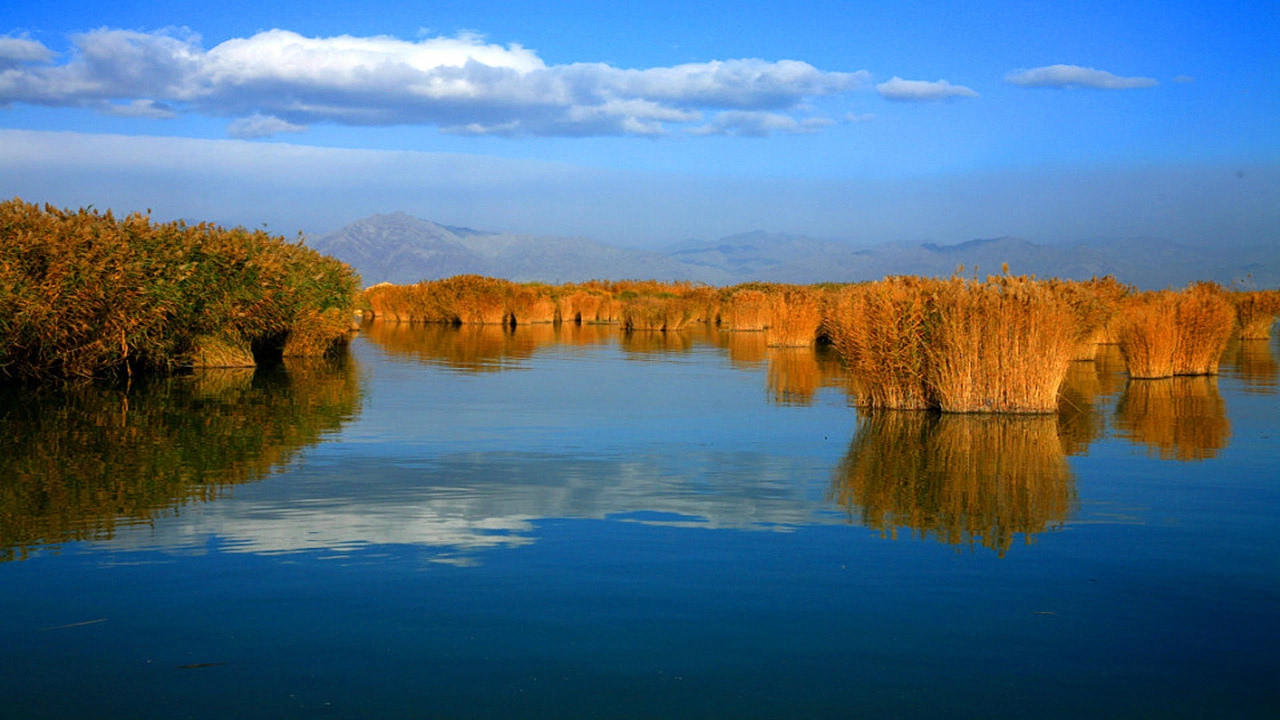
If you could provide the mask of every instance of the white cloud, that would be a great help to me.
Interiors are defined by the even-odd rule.
[[[227,131],[231,137],[245,139],[260,138],[267,137],[281,133],[298,133],[307,130],[305,126],[294,124],[272,116],[256,114],[236,120],[229,125]]]
[[[1020,87],[1039,88],[1069,88],[1084,87],[1100,89],[1131,89],[1152,87],[1159,83],[1156,79],[1141,77],[1121,77],[1105,71],[1073,65],[1056,64],[1054,65],[1010,72],[1005,78],[1006,82]]]
[[[39,42],[25,37],[0,36],[0,71],[27,63],[37,63],[50,62],[55,55],[49,49]]]
[[[847,92],[867,85],[867,72],[826,72],[796,60],[737,59],[643,69],[622,69],[597,62],[547,66],[535,52],[517,44],[497,45],[473,34],[408,41],[386,36],[310,38],[278,29],[229,40],[204,51],[196,34],[181,29],[149,33],[104,29],[73,36],[74,50],[62,64],[41,44],[16,37],[0,40],[0,61],[10,68],[0,76],[0,105],[14,102],[103,109],[102,102],[125,107],[161,106],[213,116],[269,117],[295,127],[324,122],[351,125],[433,124],[449,132],[519,135],[661,135],[669,125],[701,121],[703,110],[786,113],[799,109],[810,98]],[[235,121],[237,132],[246,129],[245,121]]]
[[[754,137],[766,137],[774,132],[797,133],[813,132],[819,128],[833,125],[833,121],[827,118],[816,117],[798,120],[788,115],[759,111],[726,111],[717,114],[709,124],[686,129],[692,135],[730,135]]]
[[[888,81],[875,86],[882,97],[893,101],[914,102],[940,101],[958,97],[978,97],[978,93],[965,86],[953,85],[945,80],[931,81],[919,81],[905,80],[896,76]]]
[[[844,117],[844,121],[848,123],[858,123],[869,122],[875,119],[876,115],[872,113],[864,113],[848,112]]]
[[[174,117],[176,113],[168,105],[150,100],[134,100],[123,104],[105,103],[99,108],[104,113],[120,117],[128,117],[162,119]]]
[[[1179,75],[1174,78],[1174,81],[1181,84],[1192,83],[1195,81],[1195,77],[1188,75]]]

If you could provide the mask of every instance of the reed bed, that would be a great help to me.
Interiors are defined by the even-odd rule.
[[[1269,339],[1277,317],[1280,313],[1280,290],[1264,290],[1262,291],[1240,291],[1229,294],[1229,298],[1234,304],[1237,314],[1239,330],[1238,335],[1240,339]]]
[[[1178,292],[1168,291],[1145,293],[1135,297],[1122,312],[1117,331],[1119,343],[1130,376],[1139,379],[1155,379],[1183,375],[1209,375],[1217,373],[1221,356],[1234,331],[1236,319],[1235,308],[1223,289],[1211,283],[1196,283]]]
[[[511,323],[516,325],[531,324],[547,324],[556,322],[561,319],[559,302],[553,287],[538,283],[530,283],[514,287],[511,295],[509,312]]]
[[[1178,343],[1176,296],[1171,291],[1146,292],[1133,298],[1122,310],[1115,326],[1115,334],[1118,346],[1124,358],[1127,371],[1131,378],[1140,379],[1168,378],[1174,376],[1174,356]]]
[[[879,282],[850,286],[829,295],[826,325],[833,345],[842,357],[857,393],[856,404],[867,408],[923,409],[936,406],[926,384],[927,354],[926,350],[929,290],[935,286],[935,282],[911,277],[892,277]]]
[[[1046,413],[1057,411],[1058,393],[1081,335],[1077,313],[1054,286],[1008,275],[982,282],[954,279],[940,284],[933,294],[926,349],[927,384],[939,409],[945,412]]]
[[[1178,341],[1174,357],[1174,375],[1210,375],[1218,373],[1220,359],[1230,339],[1235,332],[1236,314],[1235,308],[1221,287],[1211,283],[1196,283],[1179,294],[1177,308]]]
[[[1035,535],[1063,524],[1074,501],[1074,481],[1059,441],[1056,417],[1045,416],[952,415],[886,411],[862,416],[847,455],[835,472],[827,498],[845,507],[865,525],[895,539],[900,528],[912,531],[922,539],[931,537],[949,544],[987,547],[1003,557],[1020,533],[1029,544]]]
[[[1111,276],[1096,277],[1084,282],[1053,280],[1047,281],[1051,291],[1067,302],[1074,314],[1078,336],[1072,352],[1072,361],[1089,361],[1095,359],[1099,345],[1112,343],[1110,326],[1120,309],[1124,299],[1133,293],[1133,289],[1120,283]]]
[[[155,223],[139,212],[117,219],[110,211],[66,210],[13,200],[0,203],[0,378],[29,382],[92,378],[139,372],[167,372],[208,361],[249,363],[248,357],[280,356],[288,346],[292,352],[325,353],[345,341],[359,280],[348,266],[283,238],[241,228],[225,229],[211,224]]]
[[[621,324],[627,331],[677,331],[683,328],[690,320],[692,313],[684,299],[678,296],[640,296],[626,299],[621,302],[619,314]]]
[[[1081,332],[1073,309],[1052,286],[1025,278],[1004,276],[981,282],[954,278],[946,281],[901,277],[850,287],[831,293],[825,327],[849,369],[862,406],[873,408],[934,409],[950,412],[1048,413],[1056,411],[1058,390]]]
[[[1166,460],[1195,461],[1216,457],[1218,451],[1226,447],[1231,431],[1224,402],[1218,390],[1216,376],[1182,376],[1152,380],[1136,380],[1129,383],[1116,408],[1115,427],[1118,436],[1147,447],[1150,453]]]
[[[756,283],[728,288],[723,293],[720,311],[720,325],[722,329],[733,331],[762,331],[766,329],[770,314],[770,296],[766,291],[769,287],[763,284]]]
[[[823,322],[824,299],[821,290],[802,286],[782,286],[769,294],[766,323],[767,344],[771,347],[805,347],[813,345],[818,339]]]

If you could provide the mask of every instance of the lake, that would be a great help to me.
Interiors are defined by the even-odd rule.
[[[861,413],[850,405],[838,361],[826,350],[766,349],[761,333],[623,333],[611,326],[447,327],[372,323],[332,362],[291,362],[269,371],[213,371],[116,387],[0,393],[0,714],[16,718],[413,718],[1280,717],[1280,341],[1232,343],[1218,377],[1128,382],[1114,346],[1072,367],[1058,415],[1028,417]]]

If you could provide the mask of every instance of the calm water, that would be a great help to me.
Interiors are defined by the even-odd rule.
[[[360,718],[1277,717],[1280,702],[1280,415],[1275,342],[1232,346],[1220,377],[1127,383],[1114,351],[1073,367],[1059,416],[1031,418],[953,417],[891,412],[861,418],[848,404],[836,363],[823,353],[766,349],[758,333],[619,334],[615,328],[453,329],[374,325],[356,339],[342,363],[293,363],[269,373],[214,372],[120,389],[0,395],[0,716],[19,718]]]

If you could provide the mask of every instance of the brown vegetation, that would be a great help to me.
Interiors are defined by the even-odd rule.
[[[1280,290],[1266,290],[1264,291],[1243,291],[1230,293],[1229,296],[1236,309],[1239,328],[1239,338],[1244,339],[1270,339],[1271,330],[1280,311]]]
[[[0,377],[28,381],[88,378],[140,371],[162,372],[199,365],[251,364],[253,355],[321,354],[346,340],[358,280],[349,267],[299,244],[261,232],[203,224],[155,223],[139,212],[118,219],[110,212],[62,210],[15,200],[0,203]]]
[[[1145,293],[1133,297],[1121,312],[1116,331],[1129,374],[1132,378],[1153,379],[1184,375],[1216,374],[1221,355],[1231,337],[1235,322],[1235,310],[1225,291],[1213,284],[1197,283],[1181,291],[1165,291]]]

